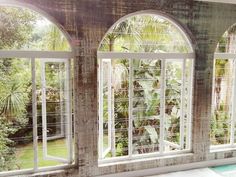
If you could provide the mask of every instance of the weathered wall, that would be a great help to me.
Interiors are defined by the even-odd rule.
[[[236,23],[236,5],[198,2],[191,0],[17,0],[20,2],[35,6],[53,17],[56,22],[68,33],[75,52],[75,74],[75,107],[76,129],[76,168],[70,172],[71,176],[76,176],[85,177],[135,170],[164,166],[209,160],[213,159],[236,156],[236,152],[232,151],[216,153],[209,153],[209,130],[212,84],[213,54],[218,40],[221,36],[232,24]],[[98,157],[97,142],[98,138],[97,91],[97,72],[96,53],[99,44],[108,29],[118,20],[125,15],[142,10],[155,10],[160,13],[164,13],[172,18],[186,29],[186,31],[191,37],[196,54],[193,107],[193,154],[176,157],[161,159],[153,159],[146,162],[131,162],[127,164],[114,165],[106,167],[98,167],[97,161]],[[69,174],[62,174],[62,176],[69,176]]]

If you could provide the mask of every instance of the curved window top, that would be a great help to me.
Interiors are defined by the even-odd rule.
[[[229,28],[223,35],[219,41],[217,45],[216,52],[219,53],[236,53],[236,24],[235,24]]]
[[[20,7],[16,7],[0,6],[0,50],[29,50],[52,51],[71,51],[70,45],[63,33],[59,29],[59,28],[44,17],[36,12],[25,8]]]
[[[152,14],[140,14],[129,17],[112,27],[103,40],[100,46],[99,51],[106,52],[138,52],[161,53],[189,53],[193,51],[188,39],[182,30],[175,24],[170,20],[164,17],[158,15]]]

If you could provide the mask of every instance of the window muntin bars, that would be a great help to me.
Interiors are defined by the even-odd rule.
[[[211,148],[212,150],[228,148],[236,148],[235,134],[236,135],[235,129],[236,115],[235,109],[236,103],[236,65],[235,57],[236,59],[236,54],[230,53],[215,53],[214,65],[213,82],[212,110],[211,127]]]
[[[192,92],[193,64],[194,54],[189,40],[180,27],[173,22],[168,18],[151,13],[134,15],[124,19],[114,25],[106,35],[103,40],[98,51],[99,75],[99,161],[100,164],[143,157],[163,156],[163,155],[187,152],[191,151],[192,111]],[[174,126],[175,132],[170,133],[170,128],[167,126],[169,122]],[[169,92],[177,92],[176,98],[169,98]],[[177,91],[171,89],[174,85],[178,86]],[[173,73],[169,68],[174,68]],[[179,75],[177,81],[175,75]],[[175,102],[171,105],[171,99]],[[172,78],[167,77],[172,74]],[[179,118],[174,119],[174,115]],[[172,139],[177,139],[174,141],[169,141]]]
[[[29,71],[31,75],[32,85],[32,112],[31,114],[33,118],[32,120],[33,138],[33,143],[32,147],[33,151],[33,158],[31,163],[33,166],[26,169],[0,172],[0,176],[31,173],[50,170],[58,169],[63,168],[73,163],[73,156],[72,127],[72,123],[71,96],[72,90],[71,86],[70,61],[72,57],[72,52],[52,52],[44,51],[46,52],[36,51],[0,51],[1,58],[14,58],[19,61],[19,63],[23,60],[29,61]],[[47,114],[45,114],[45,107],[47,111],[47,98],[42,95],[47,95],[47,82],[43,82],[47,80],[47,76],[46,71],[49,67],[51,73],[56,73],[55,75],[59,77],[54,86],[54,88],[57,92],[60,98],[58,107],[62,106],[64,108],[59,108],[59,116],[64,116],[64,122],[60,121],[60,125],[57,127],[63,128],[64,133],[60,134],[61,138],[65,138],[66,157],[61,157],[56,153],[51,155],[47,150],[47,143],[52,140],[55,140],[56,137],[49,139],[51,138],[47,136],[48,128],[45,124],[47,121]],[[41,165],[42,161],[56,161],[59,163],[50,163],[53,164],[46,167]],[[42,149],[39,145],[39,141],[41,138],[43,140],[43,144]],[[56,148],[61,148],[59,144],[54,146],[54,151],[57,151]],[[43,153],[43,158],[39,160],[39,154]],[[39,105],[44,109],[44,111],[39,111]],[[58,66],[58,71],[55,71],[55,66]],[[42,129],[42,136],[40,131],[38,130]],[[41,118],[43,122],[39,123]],[[37,92],[40,90],[41,93]],[[60,104],[64,104],[63,106]],[[42,116],[42,112],[44,115]]]
[[[133,158],[160,156],[168,154],[174,154],[187,152],[191,152],[191,128],[192,122],[191,118],[192,102],[192,90],[193,54],[189,54],[181,55],[175,54],[171,57],[167,54],[157,54],[154,58],[158,58],[162,57],[162,59],[153,59],[153,55],[146,54],[145,60],[142,54],[138,57],[137,52],[134,59],[129,57],[131,53],[120,53],[117,57],[113,54],[103,52],[98,54],[99,62],[99,121],[99,163],[106,163]],[[169,92],[176,92],[172,84],[177,84],[178,86],[175,97],[179,100],[174,104],[170,104]],[[168,127],[168,120],[176,121],[176,126],[175,128],[179,130],[173,134]],[[144,103],[148,101],[160,102],[154,107],[147,108]],[[119,110],[117,104],[125,104],[123,109],[125,117],[119,116]],[[147,73],[142,73],[143,70],[155,71],[153,78],[149,78]],[[126,146],[122,147],[122,153],[116,140],[121,141],[126,141]],[[136,126],[135,124],[140,124],[141,120],[147,121],[145,125]],[[122,93],[123,97],[115,98],[117,93]],[[143,134],[149,134],[145,139]],[[119,85],[118,80],[124,81]],[[140,83],[147,87],[140,87]],[[179,81],[174,76],[178,75]],[[154,92],[154,97],[149,95]],[[174,138],[177,141],[170,141]],[[123,69],[120,63],[123,63]],[[148,66],[145,62],[150,63]],[[104,101],[107,104],[104,106]],[[108,141],[103,140],[108,138]],[[175,125],[170,123],[174,127]],[[135,131],[141,131],[138,133]]]

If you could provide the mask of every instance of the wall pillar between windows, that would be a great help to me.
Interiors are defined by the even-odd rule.
[[[225,31],[236,22],[236,5],[223,4],[200,2],[196,2],[192,0],[168,0],[164,1],[160,0],[101,0],[97,1],[93,0],[59,0],[55,1],[43,0],[17,0],[36,7],[53,17],[58,24],[70,35],[72,44],[75,52],[74,63],[74,86],[75,90],[74,94],[75,128],[75,155],[76,163],[74,167],[66,173],[61,173],[61,176],[70,176],[87,177],[131,171],[162,167],[217,159],[236,157],[236,150],[233,150],[225,152],[209,153],[209,142],[212,84],[213,62],[213,55],[217,42]],[[157,158],[136,162],[131,161],[121,164],[116,164],[104,167],[98,167],[97,158],[98,160],[98,127],[97,74],[97,50],[104,35],[113,24],[122,17],[131,13],[138,11],[152,9],[170,16],[182,25],[193,40],[193,45],[196,50],[193,107],[193,154],[178,156],[167,158]]]

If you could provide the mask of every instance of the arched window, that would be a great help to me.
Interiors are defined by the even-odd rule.
[[[212,101],[212,106],[211,129],[211,149],[225,148],[236,147],[236,141],[235,137],[236,133],[235,129],[236,117],[236,60],[235,62],[236,54],[236,25],[234,25],[228,29],[221,38],[217,46],[214,62],[213,92]]]
[[[104,38],[98,50],[99,74],[98,83],[99,81],[99,163],[113,162],[117,160],[144,157],[162,156],[168,154],[173,154],[191,151],[191,125],[193,62],[194,56],[192,47],[188,39],[179,26],[178,26],[171,20],[165,17],[154,14],[140,14],[127,17],[121,20],[110,29]]]
[[[63,33],[55,25],[39,14],[26,8],[5,6],[0,6],[0,106],[0,175],[6,176],[16,174],[31,173],[61,168],[72,163],[73,163],[72,136],[72,128],[71,95],[71,78],[70,69],[72,54],[70,45]]]

